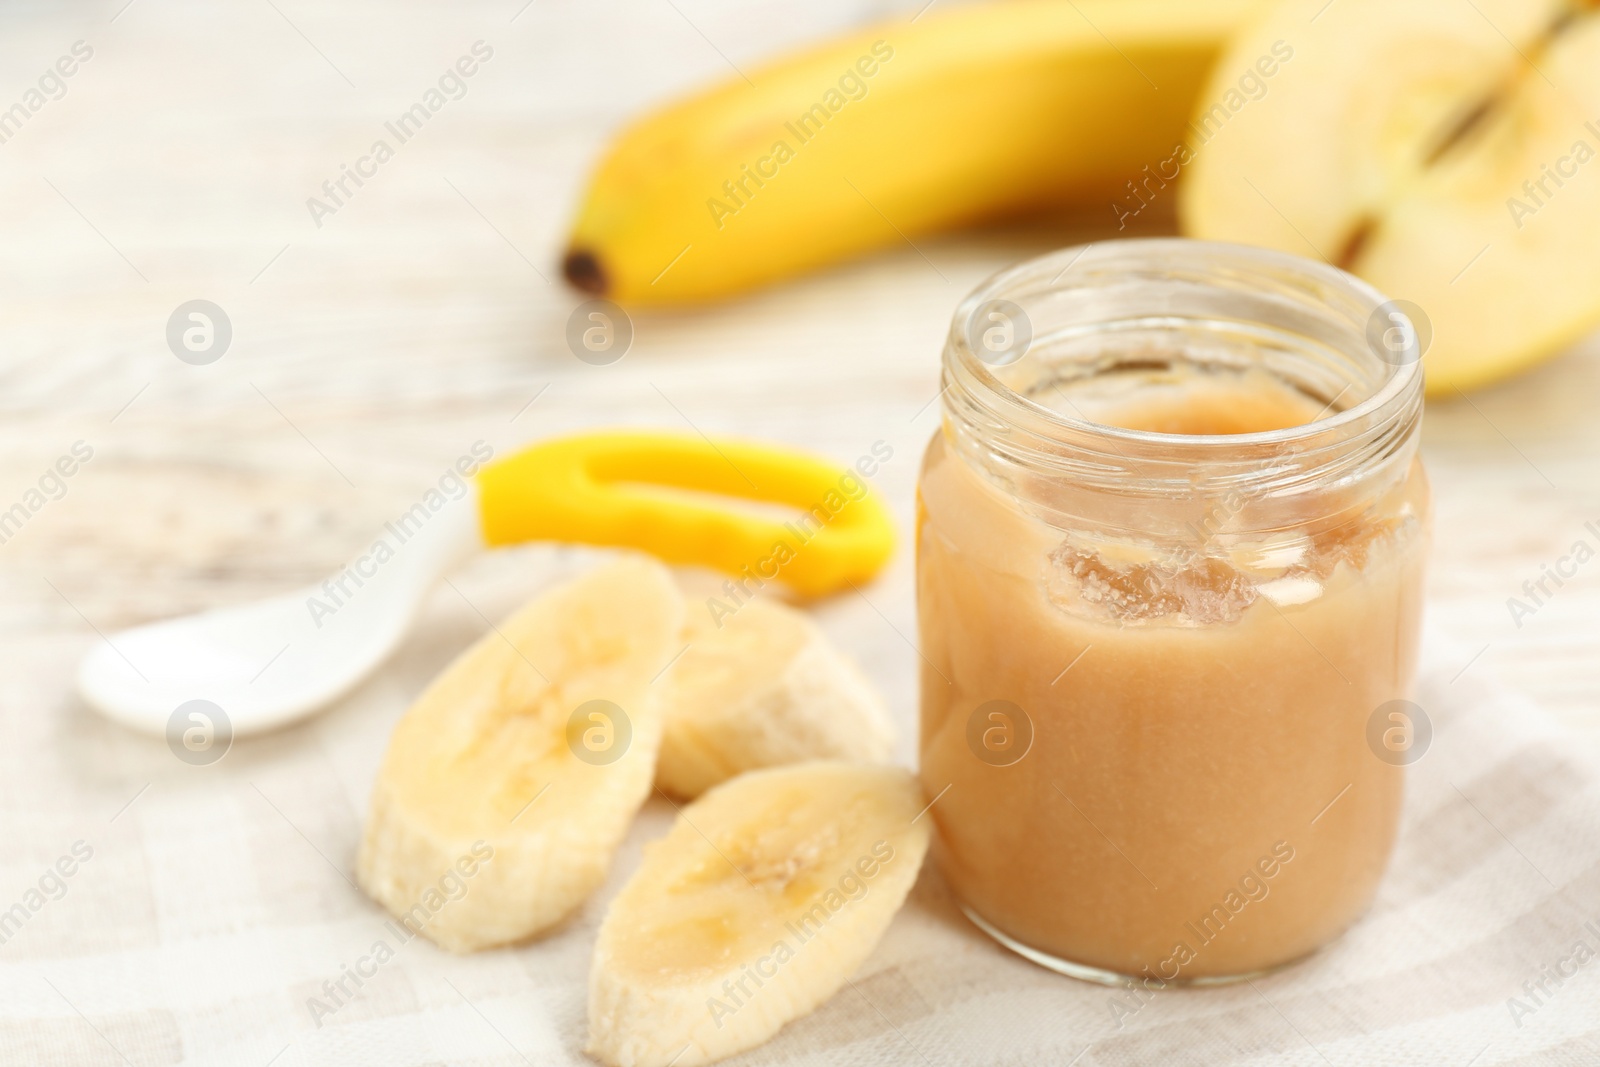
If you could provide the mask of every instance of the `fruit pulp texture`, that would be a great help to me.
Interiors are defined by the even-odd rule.
[[[964,902],[1011,939],[1063,960],[1116,973],[1178,981],[1249,974],[1295,959],[1340,934],[1369,903],[1391,848],[1402,794],[1402,768],[1378,759],[1367,740],[1369,719],[1382,703],[1410,696],[1420,623],[1428,489],[1419,463],[1351,523],[1305,538],[1293,552],[1243,568],[1210,554],[1152,583],[1150,567],[1074,547],[1070,534],[1035,517],[947,447],[941,432],[927,448],[918,494],[918,606],[922,643],[921,778],[927,797],[937,796],[935,856]],[[1118,398],[1088,414],[1100,422],[1167,433],[1237,433],[1296,426],[1321,414],[1308,398],[1238,380],[1231,384],[1196,383]]]

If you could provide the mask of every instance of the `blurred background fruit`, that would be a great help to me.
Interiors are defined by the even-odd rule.
[[[563,273],[578,288],[629,304],[665,304],[722,297],[925,234],[1068,201],[1106,203],[1129,192],[1146,167],[1166,158],[1183,142],[1194,100],[1214,60],[1255,0],[1190,3],[1185,0],[1012,0],[929,11],[915,21],[884,24],[749,72],[640,119],[621,134],[598,165],[572,230]]]
[[[1295,41],[1295,54],[1257,99],[1211,126],[1179,191],[1183,228],[1191,236],[1263,245],[1331,262],[1368,280],[1388,296],[1413,302],[1432,322],[1432,344],[1426,359],[1430,391],[1468,389],[1494,380],[1561,351],[1600,321],[1600,163],[1589,169],[1600,140],[1600,20],[1562,0],[1422,0],[1398,5],[1388,0],[1339,0],[1310,22],[1327,0],[1288,0],[1240,35],[1217,66],[1201,101],[1218,101],[1275,41]]]
[[[1475,388],[1560,352],[1600,321],[1600,184],[1580,170],[1600,149],[1600,18],[1570,0],[1418,0],[1398,5],[1381,0],[1185,3],[1168,0],[1005,0],[951,8],[851,35],[737,77],[640,119],[618,136],[594,173],[571,234],[563,272],[574,287],[633,305],[690,303],[728,296],[919,236],[996,218],[1065,207],[1105,211],[1120,230],[1177,182],[1186,235],[1274,247],[1341,266],[1422,311],[1431,392]]]

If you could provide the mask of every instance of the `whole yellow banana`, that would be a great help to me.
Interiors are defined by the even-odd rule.
[[[928,12],[914,21],[887,23],[760,68],[648,115],[624,131],[601,162],[583,201],[563,264],[567,280],[582,289],[629,304],[666,304],[718,298],[848,257],[969,222],[1072,200],[1132,198],[1131,185],[1188,139],[1186,125],[1210,65],[1259,0],[1005,0]]]

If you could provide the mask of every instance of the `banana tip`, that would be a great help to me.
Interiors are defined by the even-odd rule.
[[[608,280],[596,255],[586,249],[575,248],[567,252],[562,263],[562,272],[568,283],[579,290],[598,296],[604,296],[608,288]]]

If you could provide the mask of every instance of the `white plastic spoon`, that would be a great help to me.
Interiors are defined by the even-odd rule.
[[[179,707],[191,700],[207,700],[222,709],[236,737],[272,729],[300,718],[344,695],[382,663],[406,635],[425,596],[450,569],[481,547],[475,490],[432,513],[417,526],[389,524],[380,538],[395,553],[378,562],[370,550],[322,584],[260,601],[140,626],[111,636],[84,658],[78,676],[78,690],[91,705],[111,719],[140,732],[162,735]]]
[[[108,638],[84,659],[77,686],[88,703],[117,723],[188,746],[190,721],[209,732],[220,709],[232,738],[257,733],[300,719],[346,694],[385,660],[408,631],[426,595],[448,570],[481,547],[547,540],[633,547],[653,552],[668,561],[712,566],[736,575],[767,567],[778,544],[788,545],[780,579],[813,596],[873,577],[892,551],[893,533],[887,510],[874,495],[844,497],[856,475],[800,453],[748,443],[647,432],[611,432],[554,439],[490,464],[454,501],[434,491],[404,516],[388,524],[371,549],[323,584],[263,601],[132,628]],[[798,507],[813,524],[807,530],[741,511],[650,493],[650,484]],[[191,701],[216,705],[195,719]]]

